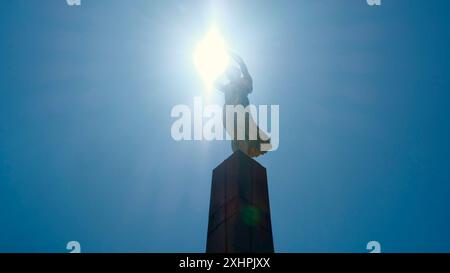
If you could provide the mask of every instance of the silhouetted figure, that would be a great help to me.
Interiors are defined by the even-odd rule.
[[[234,153],[238,149],[251,157],[256,157],[267,152],[268,151],[261,151],[261,144],[265,143],[270,145],[270,140],[259,128],[249,113],[245,114],[245,140],[238,140],[237,129],[239,124],[237,121],[237,115],[234,116],[234,135],[232,129],[226,126],[226,106],[230,105],[234,106],[241,105],[245,108],[249,103],[248,95],[253,91],[253,82],[246,65],[240,56],[231,52],[229,53],[232,58],[239,66],[239,68],[233,65],[229,66],[225,73],[226,77],[230,81],[226,84],[222,84],[216,81],[216,88],[224,93],[225,97],[225,104],[223,110],[223,124],[230,136],[234,136],[232,143],[232,149]],[[249,137],[249,129],[252,126],[256,126],[252,128],[257,128],[257,139],[251,140]]]

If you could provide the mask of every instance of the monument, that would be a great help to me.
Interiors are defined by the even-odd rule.
[[[225,93],[225,101],[223,123],[228,133],[233,136],[232,145],[233,154],[213,170],[206,249],[206,253],[269,253],[274,252],[270,212],[267,176],[266,169],[252,158],[262,155],[268,151],[261,147],[270,147],[270,140],[256,125],[250,114],[246,113],[240,117],[245,117],[244,129],[227,126],[225,111],[225,105],[240,105],[245,106],[249,105],[248,94],[252,92],[252,80],[243,59],[233,53],[229,53],[240,67],[230,66],[226,72],[229,82],[225,85],[217,83],[216,88]],[[257,128],[258,134],[256,139],[249,138],[252,125]],[[235,137],[238,130],[243,130],[245,136],[242,140]],[[237,116],[233,116],[234,124],[238,127]]]

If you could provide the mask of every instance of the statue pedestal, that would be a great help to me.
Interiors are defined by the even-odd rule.
[[[238,150],[213,170],[212,186],[211,191],[209,217],[206,251],[208,253],[240,253],[238,252],[269,253],[274,252],[267,181],[266,169],[254,160]]]

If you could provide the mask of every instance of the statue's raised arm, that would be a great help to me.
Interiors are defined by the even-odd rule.
[[[251,76],[245,63],[241,57],[235,53],[230,51],[229,54],[234,61],[239,65],[242,75],[242,79],[244,84],[246,88],[248,93],[251,93],[253,89],[253,81]]]

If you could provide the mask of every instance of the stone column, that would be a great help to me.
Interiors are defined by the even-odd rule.
[[[266,169],[253,159],[238,150],[213,170],[207,239],[206,253],[270,253],[274,251],[271,223]]]

